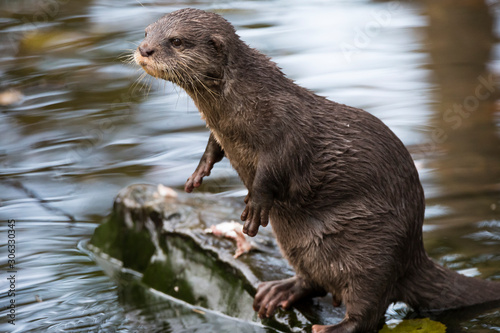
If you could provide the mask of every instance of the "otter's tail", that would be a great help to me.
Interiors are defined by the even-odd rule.
[[[438,310],[453,309],[482,304],[487,302],[500,301],[500,282],[496,282],[469,277],[460,274],[439,265],[426,256],[416,268],[410,270],[403,285],[406,290],[402,290],[404,301],[415,310]]]

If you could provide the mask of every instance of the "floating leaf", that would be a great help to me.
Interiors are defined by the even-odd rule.
[[[421,319],[416,319],[404,320],[395,327],[390,329],[386,324],[378,333],[411,333],[415,332],[422,333],[446,333],[446,326],[442,323],[431,320],[428,318]]]
[[[0,93],[0,106],[7,106],[19,103],[23,98],[23,96],[21,92],[15,89],[9,89],[9,90],[1,92]]]

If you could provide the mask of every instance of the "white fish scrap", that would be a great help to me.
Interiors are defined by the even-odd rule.
[[[209,228],[205,229],[205,233],[210,233],[218,237],[222,237],[234,240],[236,241],[237,249],[233,257],[237,258],[243,254],[248,252],[255,247],[248,241],[246,237],[243,233],[243,226],[239,223],[233,221],[229,222],[228,221],[213,225]]]
[[[167,198],[177,198],[178,196],[178,195],[175,190],[169,187],[165,186],[161,184],[158,184],[157,189],[157,193],[161,196]]]

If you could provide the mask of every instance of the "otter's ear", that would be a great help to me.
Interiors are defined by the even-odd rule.
[[[219,35],[212,35],[208,43],[215,49],[218,54],[222,54],[224,51],[224,45],[222,37]]]

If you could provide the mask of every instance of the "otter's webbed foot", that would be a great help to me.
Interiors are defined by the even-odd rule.
[[[288,309],[295,302],[306,297],[324,296],[326,292],[319,288],[314,288],[301,278],[295,277],[277,281],[264,282],[259,285],[254,301],[253,307],[255,311],[257,311],[260,318],[270,317],[279,306],[284,309]]]
[[[188,179],[185,184],[185,191],[189,193],[193,191],[193,189],[199,187],[202,183],[204,177],[209,176],[212,169],[215,163],[219,162],[224,156],[224,152],[220,145],[217,142],[212,134],[210,134],[209,140],[205,151],[195,171]]]
[[[241,220],[245,222],[243,228],[243,232],[247,235],[252,237],[256,235],[260,226],[267,227],[269,220],[269,212],[271,208],[273,202],[272,198],[268,198],[260,195],[260,200],[254,200],[250,196],[250,194],[248,194],[245,199],[246,206],[241,216]]]

